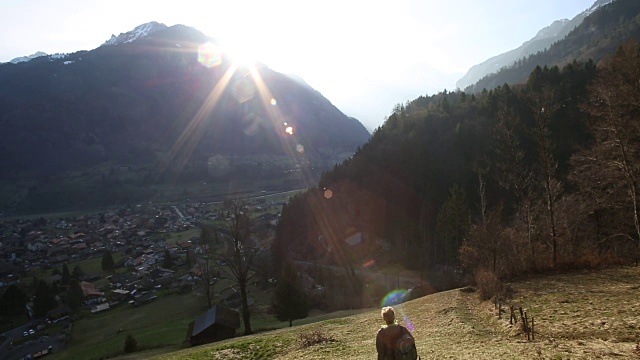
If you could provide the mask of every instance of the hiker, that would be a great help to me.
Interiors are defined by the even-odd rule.
[[[393,308],[389,306],[381,309],[381,314],[386,324],[381,327],[376,336],[376,347],[378,355],[377,360],[402,360],[407,359],[414,360],[419,358],[416,350],[414,338],[406,328],[396,323],[395,318],[395,312]]]

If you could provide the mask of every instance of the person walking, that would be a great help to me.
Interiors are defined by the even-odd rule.
[[[377,332],[376,341],[376,348],[378,356],[377,360],[412,360],[419,359],[415,345],[415,340],[409,331],[405,327],[398,324],[395,318],[395,311],[392,306],[382,307],[381,315],[385,323]]]

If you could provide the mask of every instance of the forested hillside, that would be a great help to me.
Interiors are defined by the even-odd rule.
[[[488,272],[503,280],[527,272],[578,266],[596,266],[604,263],[637,261],[640,232],[638,219],[640,175],[640,49],[635,41],[619,49],[614,57],[602,62],[597,68],[593,62],[573,62],[563,67],[535,68],[525,85],[515,87],[503,86],[474,95],[454,92],[422,97],[396,107],[385,123],[353,157],[323,175],[319,187],[294,198],[284,208],[273,249],[275,258],[310,259],[345,266],[347,276],[357,277],[354,269],[399,262],[422,273],[437,289],[455,285],[456,277]]]
[[[612,54],[627,38],[640,38],[640,2],[633,0],[617,0],[599,8],[584,19],[584,21],[563,39],[553,44],[546,50],[540,51],[516,62],[510,66],[502,69],[496,73],[487,75],[475,84],[464,89],[468,93],[476,93],[486,89],[493,89],[504,84],[519,84],[525,82],[528,76],[536,66],[555,65],[562,67],[575,59],[582,62],[592,60],[597,63],[601,59]]]

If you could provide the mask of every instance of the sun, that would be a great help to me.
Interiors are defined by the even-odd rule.
[[[228,60],[234,65],[238,68],[247,68],[247,69],[255,67],[258,62],[258,58],[255,52],[252,47],[245,44],[238,44],[223,43],[221,46],[223,52]]]
[[[227,46],[219,46],[210,42],[208,42],[199,46],[198,51],[198,61],[203,65],[210,68],[215,67],[222,64],[224,56],[224,62],[229,63],[237,69],[247,69],[249,70],[255,67],[258,62],[257,58],[253,52],[249,51],[249,47],[245,47],[237,46],[233,47]]]

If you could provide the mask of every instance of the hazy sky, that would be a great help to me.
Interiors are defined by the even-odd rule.
[[[165,1],[127,0],[94,1],[88,0],[0,0],[0,62],[42,51],[50,54],[95,49],[114,34],[126,32],[143,23],[156,21],[169,25],[182,24],[194,27],[238,53],[258,59],[279,72],[296,73],[348,115],[358,118],[370,129],[380,126],[395,104],[446,89],[454,90],[456,81],[472,66],[494,56],[519,46],[555,20],[572,17],[591,6],[595,0],[360,0],[324,0],[320,1],[288,0]]]

